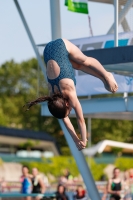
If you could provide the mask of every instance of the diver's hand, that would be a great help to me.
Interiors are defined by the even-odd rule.
[[[84,144],[86,148],[86,146],[88,141],[87,137],[85,140],[81,140]]]
[[[75,143],[79,151],[80,151],[86,147],[86,144],[81,140],[77,138],[75,141]]]

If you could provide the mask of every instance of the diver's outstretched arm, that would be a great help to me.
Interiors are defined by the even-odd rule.
[[[85,148],[85,146],[83,142],[79,139],[71,122],[69,118],[70,117],[65,117],[67,118],[62,119],[67,129],[70,134],[78,149],[79,150],[81,150]]]
[[[83,114],[82,108],[77,96],[75,88],[73,88],[73,90],[67,92],[66,90],[66,94],[69,100],[68,101],[70,107],[74,109],[76,116],[78,127],[81,135],[81,139],[85,147],[86,145],[87,140],[86,136],[87,138],[87,133],[86,126]],[[70,123],[69,125],[71,126]]]

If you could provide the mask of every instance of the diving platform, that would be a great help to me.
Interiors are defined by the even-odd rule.
[[[84,117],[104,119],[114,119],[129,120],[133,120],[133,97],[117,97],[113,98],[100,98],[88,99],[84,99],[80,100],[81,105],[83,110],[84,116]],[[41,115],[44,116],[52,116],[48,109],[47,104],[48,103],[42,103],[41,108]],[[71,117],[75,117],[75,113],[74,110],[72,110],[69,116]]]

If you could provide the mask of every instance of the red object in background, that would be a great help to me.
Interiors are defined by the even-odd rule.
[[[77,195],[82,197],[85,196],[86,192],[85,190],[79,191],[78,189],[77,191]]]

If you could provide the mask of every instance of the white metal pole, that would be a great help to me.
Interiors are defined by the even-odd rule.
[[[127,0],[127,1],[124,7],[120,12],[119,15],[119,19],[118,20],[119,24],[121,24],[126,15],[130,9],[133,5],[133,0]],[[114,22],[113,24],[107,33],[108,34],[112,34],[114,31],[114,25],[115,27]],[[118,1],[116,0],[114,0],[114,5],[115,3],[115,1]]]
[[[50,0],[50,4],[51,20],[51,30],[52,40],[54,40],[58,38],[61,38],[61,26],[60,11],[60,0]]]
[[[118,0],[114,0],[114,21],[115,25],[114,38],[114,46],[117,47],[118,45]]]

